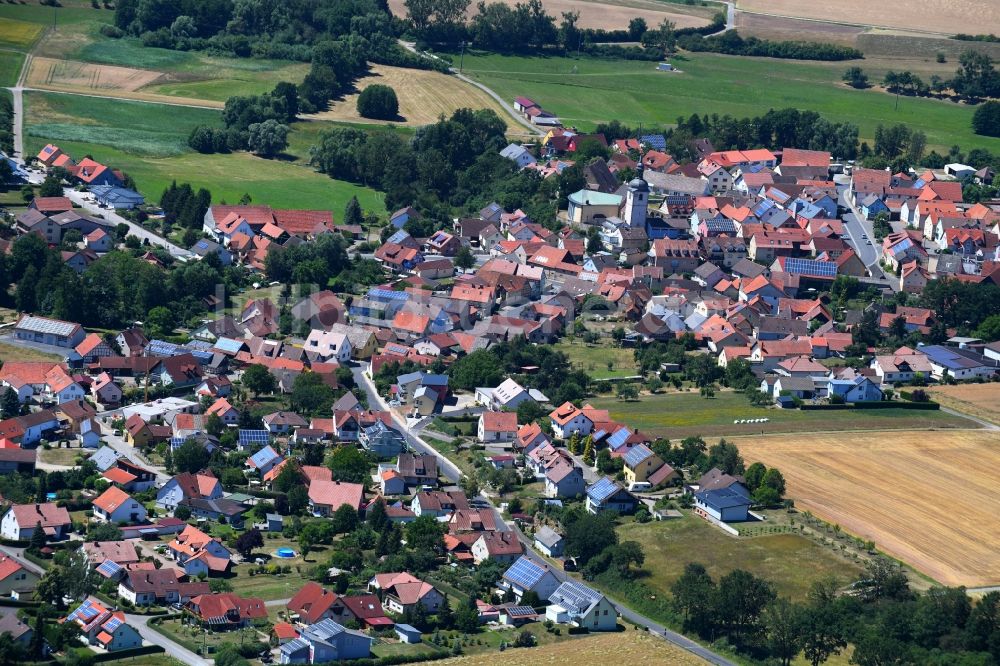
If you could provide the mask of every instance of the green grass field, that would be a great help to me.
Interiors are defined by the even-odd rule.
[[[39,36],[43,30],[42,26],[36,23],[7,18],[0,22],[0,48],[11,48],[21,50],[29,48]]]
[[[664,393],[653,396],[645,395],[638,401],[624,402],[612,397],[602,397],[588,400],[593,406],[609,410],[612,418],[653,435],[674,439],[699,435],[707,438],[732,435],[755,435],[763,431],[768,434],[787,432],[809,432],[853,430],[920,429],[927,428],[976,427],[972,421],[943,412],[898,409],[823,411],[806,411],[753,407],[743,394],[727,391],[717,392],[714,398],[704,398],[696,391],[681,393]],[[732,424],[735,419],[770,418],[767,424]]]
[[[6,21],[10,19],[37,24],[44,27],[65,25],[100,19],[106,22],[113,21],[113,11],[92,8],[88,0],[61,0],[60,7],[50,7],[42,6],[37,2],[18,4],[5,3],[0,5],[0,20]]]
[[[701,562],[715,580],[735,569],[740,568],[771,581],[779,595],[802,601],[813,582],[833,576],[846,583],[861,572],[860,566],[839,556],[807,538],[796,534],[780,534],[748,538],[731,537],[702,519],[685,512],[684,518],[643,524],[627,523],[618,528],[619,540],[634,540],[641,544],[646,557],[643,569],[648,572],[645,582],[656,589],[667,592],[689,562]]]
[[[580,341],[564,338],[554,345],[555,349],[564,353],[568,356],[573,366],[586,372],[595,380],[635,376],[639,374],[634,358],[633,350],[613,346],[609,337],[596,344],[587,344]],[[611,362],[611,369],[607,366]]]
[[[219,111],[49,93],[30,92],[25,95],[27,106],[26,152],[33,154],[49,141],[57,142],[64,151],[76,156],[89,154],[98,160],[126,171],[134,178],[141,192],[155,201],[173,179],[209,189],[215,202],[236,202],[245,193],[249,193],[254,202],[280,207],[327,209],[339,216],[351,196],[357,196],[363,207],[384,214],[384,207],[380,194],[371,189],[331,179],[290,158],[266,160],[244,152],[228,154],[200,155],[187,148],[186,141],[191,129],[198,124],[219,125]],[[304,142],[293,147],[304,151],[307,147]]]
[[[858,125],[863,139],[872,140],[876,126],[903,123],[927,133],[929,147],[946,148],[957,143],[965,149],[980,147],[1000,152],[1000,140],[976,136],[971,129],[973,107],[923,98],[901,98],[896,111],[894,97],[874,90],[857,91],[840,84],[840,77],[849,64],[793,61],[699,53],[686,55],[673,61],[682,73],[655,72],[655,63],[617,60],[481,55],[466,53],[463,72],[488,86],[506,100],[524,94],[560,117],[567,126],[575,125],[584,131],[613,118],[633,126],[655,127],[676,122],[677,117],[698,114],[730,114],[738,117],[759,115],[770,109],[789,107],[815,110],[831,121],[849,121]]]
[[[24,54],[12,51],[0,51],[0,85],[5,87],[15,85],[19,76],[20,71],[24,61]]]
[[[221,113],[213,110],[162,105],[76,95],[29,92],[25,94],[27,107],[28,137],[57,141],[108,145],[125,152],[152,157],[176,156],[188,152],[187,140],[192,129],[199,125],[221,126]]]

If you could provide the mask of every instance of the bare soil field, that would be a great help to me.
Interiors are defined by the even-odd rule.
[[[332,103],[329,110],[307,117],[322,120],[369,123],[400,124],[416,126],[434,123],[441,114],[448,115],[460,108],[493,109],[508,125],[513,122],[496,101],[484,92],[452,76],[437,72],[399,68],[381,65],[373,65],[369,74],[356,82],[356,92]],[[401,120],[397,122],[379,121],[363,118],[357,112],[356,103],[361,90],[372,84],[383,84],[391,86],[397,93]]]
[[[661,639],[656,639],[643,632],[629,631],[625,633],[610,633],[598,634],[528,649],[509,649],[503,653],[503,662],[512,666],[535,666],[541,664],[548,666],[602,666],[612,659],[621,663],[669,664],[673,666],[692,666],[706,664],[703,660]],[[435,663],[445,666],[494,666],[498,660],[496,653],[491,653],[449,658]]]
[[[735,20],[737,29],[743,34],[764,39],[818,41],[841,44],[847,46],[855,46],[859,36],[863,31],[862,27],[790,18],[769,16],[758,14],[738,12]]]
[[[903,561],[943,584],[973,587],[1000,584],[1000,535],[995,518],[1000,510],[1000,495],[996,490],[996,470],[1000,457],[1000,431],[968,431],[957,432],[905,431],[737,438],[736,442],[747,462],[759,461],[782,470],[788,485],[787,495],[794,499],[796,507],[840,526],[849,533],[874,541],[879,549]]]
[[[136,100],[218,108],[222,108],[223,102],[158,94],[144,91],[149,86],[164,80],[167,75],[159,71],[40,57],[33,57],[30,63],[25,85],[29,88]]]
[[[939,402],[946,407],[1000,425],[1000,383],[991,383],[987,384],[968,384],[949,386],[939,386],[928,389],[933,399]]]
[[[612,2],[597,2],[590,0],[542,0],[547,13],[555,17],[558,26],[563,12],[576,11],[580,13],[578,27],[617,30],[627,29],[629,21],[633,18],[640,17],[646,20],[650,28],[654,27],[665,19],[673,21],[677,28],[705,26],[710,22],[711,15],[716,12],[718,6],[707,8],[668,4],[654,0],[619,0]],[[404,0],[389,0],[389,7],[396,16],[406,17],[406,11]],[[519,0],[502,0],[512,6]],[[474,13],[476,4],[474,1],[470,8],[470,13]]]
[[[808,0],[736,0],[737,7],[740,11],[836,22],[845,22],[876,27],[900,28],[922,32],[944,34],[968,33],[972,34],[989,33],[1000,33],[1000,4],[992,0],[914,0],[903,7],[894,3],[880,3],[867,0],[841,0],[825,3]]]

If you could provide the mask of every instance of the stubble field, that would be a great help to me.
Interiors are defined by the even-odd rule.
[[[389,85],[396,91],[399,102],[400,122],[383,121],[387,124],[403,124],[411,126],[427,125],[436,122],[440,115],[450,116],[458,108],[491,109],[509,125],[512,121],[509,116],[494,99],[484,92],[452,76],[438,72],[409,69],[380,65],[372,65],[370,74],[358,80],[355,85],[357,92],[340,99],[332,101],[328,110],[309,117],[319,120],[346,122],[375,123],[384,122],[363,118],[358,114],[356,106],[359,93],[370,85],[377,84]]]
[[[996,491],[996,469],[1000,456],[1000,431],[953,431],[949,432],[917,431],[742,438],[735,440],[747,462],[759,461],[782,470],[788,484],[787,496],[794,498],[797,509],[806,510],[856,536],[875,541],[879,549],[903,561],[941,583],[973,587],[1000,584],[1000,539],[996,527],[996,517],[1000,509],[1000,495]]]
[[[893,3],[879,3],[866,0],[839,0],[825,3],[812,0],[737,0],[737,8],[741,11],[796,17],[816,20],[905,29],[945,34],[966,33],[976,34],[1000,32],[1000,5],[992,0],[913,0],[904,6]]]
[[[939,402],[944,406],[1000,425],[1000,383],[991,383],[987,384],[965,384],[949,386],[937,386],[927,389],[933,399]]]
[[[654,0],[619,0],[604,2],[589,0],[543,0],[543,5],[546,12],[555,17],[558,25],[563,12],[579,11],[578,27],[612,30],[626,29],[630,20],[637,17],[643,18],[651,28],[656,26],[663,20],[673,21],[677,28],[696,27],[707,25],[712,14],[718,10],[717,6],[706,8],[682,5],[674,5]],[[389,7],[394,15],[404,18],[407,14],[404,0],[389,0]],[[476,2],[472,2],[469,12],[471,16],[476,13]],[[512,6],[520,0],[502,0],[507,4]]]

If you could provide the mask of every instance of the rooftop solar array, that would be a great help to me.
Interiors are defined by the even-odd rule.
[[[387,300],[407,300],[410,295],[406,292],[396,291],[392,290],[375,288],[370,290],[367,295],[369,299],[386,301]]]
[[[279,456],[274,449],[268,445],[251,456],[251,459],[256,467],[261,467],[268,462]]]
[[[509,607],[505,610],[506,616],[515,618],[531,616],[536,615],[536,611],[530,606],[512,606],[514,607]]]
[[[609,477],[604,477],[587,488],[587,496],[599,503],[604,501],[613,495],[619,490],[619,486]]]
[[[607,440],[608,445],[612,450],[616,450],[625,444],[630,434],[629,428],[621,428],[613,433]]]
[[[574,581],[566,581],[561,584],[549,599],[557,603],[567,610],[580,614],[584,614],[592,606],[600,601],[601,595],[592,589]]]
[[[541,579],[545,572],[543,568],[526,557],[523,556],[516,560],[504,574],[504,579],[523,589],[528,590],[532,588]]]
[[[22,329],[30,330],[34,332],[49,334],[60,336],[70,336],[78,326],[78,324],[45,318],[44,317],[24,316],[18,323],[17,328]]]
[[[111,617],[103,626],[102,628],[109,633],[113,633],[123,623],[121,619],[116,617]]]
[[[837,267],[835,263],[798,258],[788,258],[785,262],[785,270],[790,273],[794,273],[802,275],[811,275],[825,277],[836,277],[837,271]]]
[[[627,452],[624,457],[624,462],[628,467],[633,468],[640,464],[653,454],[649,448],[641,444],[634,447]]]
[[[270,434],[267,430],[247,429],[240,429],[238,433],[238,443],[240,448],[244,448],[255,445],[267,445],[270,441]]]
[[[85,601],[67,617],[67,621],[74,620],[78,620],[86,624],[87,624],[104,611],[93,607],[94,602],[90,599]]]
[[[117,575],[122,569],[120,565],[113,561],[109,560],[106,560],[97,567],[97,571],[106,577],[111,578]]]

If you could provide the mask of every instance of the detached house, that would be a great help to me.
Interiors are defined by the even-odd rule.
[[[34,504],[14,505],[9,508],[0,521],[0,536],[13,541],[29,541],[37,528],[41,528],[45,533],[47,540],[60,540],[67,535],[71,526],[71,520],[67,510],[52,503],[36,503]]]
[[[586,507],[589,513],[595,514],[608,510],[615,511],[620,514],[626,514],[633,513],[638,507],[638,499],[628,491],[623,488],[609,477],[605,477],[587,487],[586,492],[587,496]]]
[[[329,516],[336,512],[341,506],[346,505],[353,507],[355,511],[359,511],[363,500],[364,488],[363,484],[321,480],[316,479],[309,484],[308,491],[310,510],[314,516]]]
[[[184,572],[191,576],[218,574],[227,572],[231,564],[231,553],[219,540],[209,536],[197,528],[189,525],[167,545],[167,550],[171,557],[183,568]]]
[[[510,592],[515,598],[519,602],[526,593],[535,592],[540,599],[547,599],[559,587],[560,582],[548,565],[540,564],[522,555],[505,571],[497,587],[503,592]]]
[[[565,581],[548,597],[549,605],[546,609],[546,619],[556,623],[570,623],[578,627],[585,628],[591,631],[613,631],[617,629],[617,611],[612,603],[602,594],[576,581]]]
[[[194,498],[209,499],[218,499],[223,497],[222,483],[209,472],[202,471],[196,474],[186,472],[178,474],[168,481],[158,490],[156,503],[159,508],[168,511],[173,511],[179,504],[181,500]]]
[[[478,423],[478,441],[488,444],[498,445],[504,448],[511,448],[518,431],[517,412],[505,412],[485,411],[480,415]]]
[[[93,516],[96,521],[118,524],[137,524],[145,522],[147,515],[145,507],[140,503],[132,499],[130,495],[116,486],[112,486],[93,501]]]
[[[561,439],[568,439],[572,434],[577,433],[584,437],[593,430],[594,422],[579,408],[568,401],[549,414],[554,436]]]

